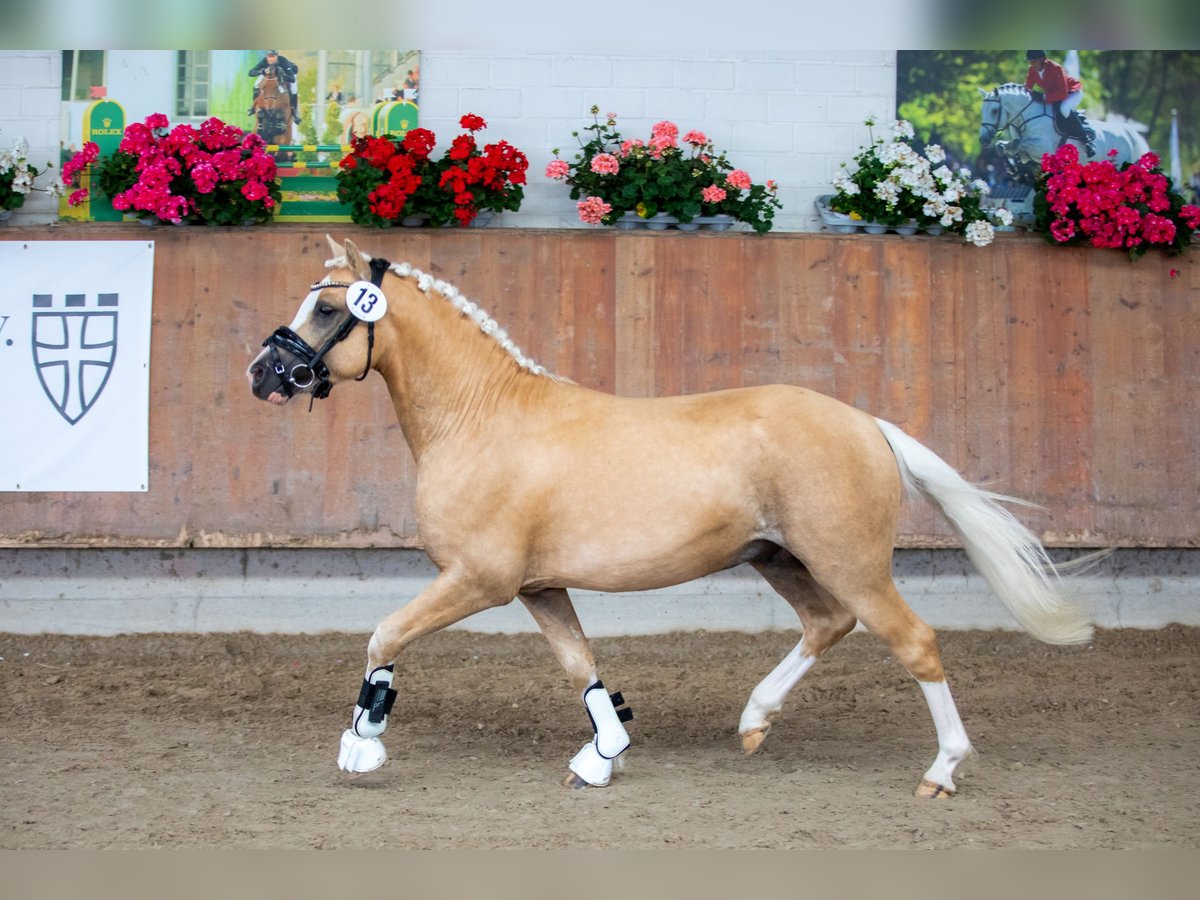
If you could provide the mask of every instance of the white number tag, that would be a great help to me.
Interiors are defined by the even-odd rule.
[[[379,288],[370,281],[360,280],[352,284],[347,292],[347,302],[350,313],[360,320],[367,322],[376,322],[385,315],[387,307],[387,301],[385,296]]]

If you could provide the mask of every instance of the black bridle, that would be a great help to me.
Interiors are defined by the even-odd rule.
[[[332,389],[329,370],[323,359],[335,345],[346,339],[360,319],[348,312],[347,317],[338,327],[333,334],[319,349],[315,349],[289,327],[280,326],[261,345],[269,349],[269,360],[275,374],[279,377],[282,391],[290,398],[297,391],[311,390],[313,400],[326,398]],[[383,259],[372,259],[369,264],[371,271],[371,282],[378,288],[391,263]],[[368,322],[368,344],[367,359],[362,374],[354,380],[363,381],[370,372],[374,340],[374,322]],[[323,281],[312,285],[311,291],[332,287],[351,288],[349,283]],[[290,371],[280,355],[280,349],[296,359]]]

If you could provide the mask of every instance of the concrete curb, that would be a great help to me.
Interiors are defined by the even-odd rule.
[[[377,622],[412,598],[436,573],[424,552],[401,550],[48,550],[30,548],[0,550],[0,632],[110,635],[123,633],[248,631],[262,633],[371,632]],[[679,630],[755,632],[798,629],[795,615],[750,568],[744,566],[672,588],[632,594],[572,592],[584,629],[592,637],[655,634]],[[1155,629],[1173,623],[1200,625],[1200,550],[1118,550],[1087,573],[1064,580],[1067,592],[1083,604],[1099,627]],[[1016,624],[959,550],[897,550],[894,571],[901,592],[921,617],[937,629],[1018,629]],[[519,602],[481,613],[453,627],[483,633],[523,633],[537,630]],[[1076,551],[1056,551],[1051,555],[1059,562],[1082,554]]]

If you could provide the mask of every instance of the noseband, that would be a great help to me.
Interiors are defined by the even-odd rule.
[[[280,326],[261,345],[269,349],[269,358],[273,370],[280,380],[283,391],[290,399],[298,388],[302,391],[311,388],[312,399],[323,399],[329,395],[333,385],[329,378],[329,370],[323,359],[335,345],[346,339],[360,319],[350,313],[327,341],[319,349],[315,349],[289,327]],[[370,261],[371,283],[380,288],[384,274],[391,266],[387,260],[375,258]],[[354,380],[363,381],[370,372],[374,338],[374,322],[366,322],[368,329],[368,351],[363,373]],[[320,282],[311,287],[315,290],[330,287],[350,288],[351,284],[338,282]],[[279,353],[280,349],[298,360],[289,371]]]

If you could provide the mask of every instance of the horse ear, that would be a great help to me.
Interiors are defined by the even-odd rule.
[[[349,238],[344,241],[344,250],[347,266],[360,280],[370,280],[371,275],[369,267],[363,255]]]
[[[982,88],[978,88],[977,86],[977,89],[981,95],[982,96],[986,98],[989,94],[989,92]]]
[[[326,237],[331,252],[334,257],[341,256],[343,249],[327,232]]]

